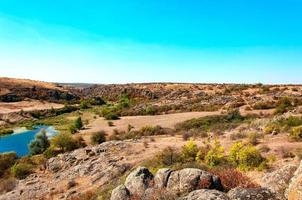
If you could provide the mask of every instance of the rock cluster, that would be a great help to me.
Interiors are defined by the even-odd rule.
[[[77,197],[84,193],[89,189],[95,187],[100,187],[109,183],[113,180],[122,176],[131,167],[128,163],[124,161],[122,157],[115,155],[114,151],[124,151],[128,146],[128,142],[111,141],[113,142],[107,142],[100,145],[76,150],[72,152],[59,155],[57,157],[49,159],[45,167],[45,171],[43,172],[33,174],[23,180],[18,181],[15,189],[7,194],[0,195],[0,200],[13,200],[44,199],[72,199],[72,197]],[[78,180],[81,184],[77,184]]]
[[[227,193],[223,193],[224,189],[219,178],[212,174],[202,170],[190,168],[174,171],[170,169],[161,169],[153,176],[147,168],[143,167],[139,167],[131,173],[127,178],[124,185],[120,185],[112,191],[111,200],[128,200],[132,199],[151,200],[155,199],[182,200],[276,200],[275,194],[270,190],[265,188],[247,189],[236,188]]]

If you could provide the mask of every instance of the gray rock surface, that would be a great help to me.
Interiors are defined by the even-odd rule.
[[[265,188],[267,188],[276,193],[276,194],[279,200],[280,199],[285,200],[285,192],[288,187],[289,183],[295,172],[297,168],[297,166],[293,165],[287,165],[271,173],[266,174],[262,179],[261,182],[261,186]]]
[[[286,191],[285,195],[286,199],[291,200],[298,200],[302,199],[302,160],[298,168],[294,174],[294,175],[290,181],[288,189]]]
[[[111,194],[111,199],[109,200],[129,200],[130,198],[130,193],[127,188],[123,185],[121,185],[119,186],[113,190]]]
[[[197,190],[190,193],[190,194],[180,200],[230,200],[228,196],[224,193],[216,190],[210,190],[204,189],[202,190]]]
[[[268,189],[266,188],[257,188],[251,189],[235,188],[228,192],[228,195],[231,200],[278,200],[278,199],[274,193]]]
[[[167,186],[168,180],[172,172],[172,170],[168,168],[162,168],[164,169],[159,169],[155,175],[154,178],[154,187],[157,188],[165,188]]]
[[[153,176],[152,174],[147,168],[143,167],[139,167],[136,169],[131,173],[130,173],[126,179],[125,184],[126,187],[129,191],[131,195],[134,195],[143,196],[145,192],[150,185],[153,180]]]
[[[130,167],[123,159],[124,158],[118,156],[109,149],[123,151],[128,147],[128,143],[124,141],[123,142],[117,141],[111,141],[92,147],[88,147],[59,155],[57,157],[49,159],[46,165],[46,170],[41,172],[30,175],[26,179],[18,181],[14,190],[0,196],[0,200],[18,200],[41,199],[41,198],[48,199],[55,199],[59,198],[66,199],[71,199],[78,196],[89,187],[98,186],[100,187],[111,182],[114,179],[122,176]],[[66,181],[80,179],[84,178],[87,182],[87,184],[78,185],[66,190]]]
[[[193,191],[197,189],[212,189],[213,187],[213,175],[205,171],[204,171],[197,169],[186,168],[181,170],[172,172],[168,180],[167,187],[167,189],[176,193],[176,194],[180,194],[187,193]]]

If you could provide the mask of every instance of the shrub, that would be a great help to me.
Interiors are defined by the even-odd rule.
[[[69,126],[69,131],[71,134],[75,134],[77,131],[77,129],[74,124],[73,124]]]
[[[138,135],[143,136],[150,136],[159,135],[163,135],[167,133],[166,130],[167,129],[165,129],[160,126],[144,126],[146,127],[142,127],[138,132]]]
[[[292,103],[291,99],[287,97],[285,97],[281,99],[277,102],[277,108],[276,106],[275,114],[282,114],[286,112],[287,112],[292,109],[293,106]]]
[[[108,125],[109,127],[113,127],[114,125],[115,124],[111,121],[108,121]]]
[[[8,169],[15,164],[16,160],[17,160],[17,156],[15,152],[11,152],[7,153],[4,153],[0,154],[0,177],[3,176],[7,169]]]
[[[191,139],[191,135],[190,132],[186,131],[184,133],[183,131],[182,137],[184,141],[187,141],[190,137]]]
[[[74,125],[77,130],[78,130],[82,129],[83,125],[83,123],[81,117],[79,117],[75,120]]]
[[[214,144],[213,145],[207,154],[205,158],[206,163],[211,167],[214,167],[222,163],[224,159],[224,149],[221,145],[218,140],[215,140]]]
[[[91,143],[94,144],[100,144],[106,141],[106,133],[103,131],[98,132],[94,133],[91,137]]]
[[[116,113],[112,112],[107,114],[103,117],[107,120],[116,120],[120,119],[118,115]]]
[[[77,148],[77,146],[76,142],[73,138],[71,134],[65,133],[60,133],[58,134],[52,138],[51,143],[55,148],[59,148],[61,152],[64,152],[71,151]]]
[[[231,111],[227,114],[226,115],[222,115],[208,116],[200,118],[196,118],[183,122],[176,124],[175,129],[178,131],[184,131],[197,130],[202,132],[206,132],[210,130],[214,131],[217,130],[221,131],[226,130],[230,128],[235,128],[245,120],[245,118],[241,116],[238,110],[234,110],[236,111]]]
[[[53,147],[50,147],[44,151],[43,156],[48,159],[53,158],[51,157],[55,157],[61,152],[57,150]]]
[[[266,159],[262,157],[261,153],[255,148],[253,146],[249,145],[244,145],[240,142],[236,142],[238,143],[234,143],[230,149],[229,155],[228,158],[229,161],[240,169],[244,171],[246,171],[256,169],[261,169],[265,167],[266,161]]]
[[[32,141],[29,145],[30,156],[31,155],[35,155],[43,153],[50,145],[47,135],[45,130],[42,130],[41,132],[36,135],[35,140]]]
[[[302,126],[298,126],[300,127],[296,127],[292,128],[292,132],[291,130],[289,137],[294,140],[297,141],[301,140],[302,138]]]
[[[224,186],[225,192],[227,192],[232,189],[239,187],[240,188],[255,188],[260,187],[255,183],[250,179],[250,178],[246,176],[241,172],[235,169],[231,168],[219,168],[217,169],[211,169],[210,172],[215,175],[219,177],[223,186]]]
[[[190,161],[188,162],[192,161],[191,162],[196,160],[197,154],[199,150],[196,144],[193,140],[192,138],[191,140],[186,143],[182,148],[181,155],[182,153],[182,157],[184,161]]]
[[[280,133],[281,131],[280,126],[279,126],[275,123],[271,123],[269,124],[264,128],[264,132],[265,134]]]
[[[178,154],[175,149],[171,147],[168,147],[166,148],[158,154],[157,153],[155,161],[161,166],[171,166],[178,162],[180,158],[179,152]]]
[[[150,106],[149,106],[145,109],[145,113],[148,115],[155,115],[156,113],[156,109],[154,107]]]
[[[17,163],[19,164],[15,164],[11,169],[11,172],[15,178],[19,179],[23,179],[27,177],[29,174],[33,173],[33,166],[31,164],[23,163]]]
[[[82,148],[87,146],[86,142],[85,141],[82,136],[78,135],[74,138],[77,148]]]
[[[0,136],[5,135],[9,135],[13,133],[14,133],[14,131],[10,129],[2,129],[4,130],[0,130]]]
[[[81,100],[80,105],[81,110],[82,109],[86,109],[90,107],[90,103],[86,100]]]
[[[248,143],[252,145],[255,145],[259,144],[259,139],[263,138],[263,135],[258,133],[252,132],[248,134]]]
[[[200,147],[196,156],[196,160],[199,161],[204,161],[206,156],[208,153],[211,147],[209,146],[211,145],[206,145],[201,147]]]
[[[230,134],[230,139],[232,140],[236,140],[243,139],[247,137],[247,134],[246,134],[242,132],[235,132]]]

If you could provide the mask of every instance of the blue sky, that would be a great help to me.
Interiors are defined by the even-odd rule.
[[[302,2],[298,0],[194,0],[190,1],[170,0],[161,1],[157,0],[113,0],[107,1],[91,0],[0,0],[0,76],[5,76],[59,82],[123,83],[136,82],[200,82],[269,83],[302,83]]]

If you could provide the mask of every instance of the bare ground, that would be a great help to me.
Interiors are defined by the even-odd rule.
[[[10,113],[19,112],[22,110],[24,111],[43,110],[54,108],[54,109],[58,109],[64,107],[64,105],[62,104],[53,103],[45,102],[34,100],[30,100],[26,101],[23,101],[10,103],[0,102],[0,114],[6,114]]]

